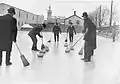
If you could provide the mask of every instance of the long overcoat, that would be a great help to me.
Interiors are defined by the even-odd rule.
[[[88,18],[84,20],[84,28],[82,32],[85,33],[84,40],[87,41],[88,45],[92,46],[92,49],[96,49],[96,27],[94,23],[93,23],[91,19]]]
[[[14,40],[15,42],[17,35],[17,28],[16,23],[17,25],[17,20],[15,18],[8,14],[7,14],[3,16],[0,16],[0,51],[11,51],[12,49],[12,44]]]

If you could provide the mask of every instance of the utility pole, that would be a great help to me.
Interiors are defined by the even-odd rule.
[[[96,15],[96,19],[95,17],[96,21],[96,27],[97,25],[97,12]]]
[[[99,13],[99,27],[101,27],[101,6],[100,4]]]
[[[113,0],[111,0],[111,7],[110,18],[110,22],[109,26],[113,25],[112,24],[112,20],[113,10]]]

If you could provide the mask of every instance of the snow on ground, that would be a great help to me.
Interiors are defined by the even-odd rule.
[[[30,66],[28,67],[23,67],[20,57],[20,55],[15,45],[16,44],[13,44],[13,48],[11,56],[12,66],[6,67],[4,61],[5,63],[5,56],[3,56],[3,64],[1,68],[0,69],[0,84],[120,84],[120,58],[120,43],[118,42],[113,43],[112,40],[101,37],[98,37],[97,40],[97,49],[95,50],[95,54],[93,58],[93,62],[89,63],[85,63],[81,60],[80,60],[82,56],[78,55],[78,51],[79,51],[81,47],[83,42],[82,40],[78,42],[79,43],[75,46],[75,50],[69,53],[65,53],[64,41],[66,36],[66,34],[61,34],[60,37],[60,42],[58,43],[54,43],[53,36],[53,34],[51,33],[43,33],[44,37],[44,43],[49,46],[50,50],[43,58],[38,58],[36,54],[38,52],[31,51],[32,42],[30,38],[27,34],[29,32],[25,32],[21,31],[23,32],[19,32],[17,40],[19,40],[17,42],[22,52],[28,60],[30,62]],[[38,36],[38,49],[40,49],[41,45],[41,40]],[[81,34],[77,34],[74,39],[75,41],[80,38]],[[49,45],[47,42],[52,35],[52,41]]]

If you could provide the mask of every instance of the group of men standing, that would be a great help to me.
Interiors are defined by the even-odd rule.
[[[83,28],[82,32],[84,35],[84,41],[85,39],[84,48],[84,58],[81,59],[84,60],[86,62],[90,62],[91,60],[91,56],[95,55],[94,54],[94,50],[96,49],[96,26],[95,25],[89,17],[88,19],[88,15],[87,12],[84,12],[82,17],[84,18],[84,30]],[[76,31],[73,25],[72,24],[74,23],[70,22],[70,25],[67,29],[67,33],[69,36],[70,43],[71,42],[73,42],[74,33],[76,36]],[[61,33],[61,30],[59,26],[58,27],[58,23],[55,23],[57,24],[53,27],[54,39],[56,43],[56,35],[57,37],[57,41],[59,41],[59,33]]]
[[[67,29],[67,35],[69,35],[69,41],[72,42],[73,42],[73,38],[74,34],[74,32],[76,36],[76,32],[74,26],[72,24],[74,23],[70,22],[70,25]],[[59,41],[59,34],[61,34],[61,29],[59,25],[57,24],[59,23],[56,23],[52,30],[52,31],[54,34],[54,40],[56,43],[56,38],[58,43]]]
[[[1,16],[0,17],[0,67],[2,64],[2,51],[6,51],[6,64],[7,66],[13,64],[10,61],[11,52],[12,50],[12,46],[13,42],[16,42],[17,32],[17,21],[15,17],[14,19],[13,15],[17,14],[15,13],[15,9],[11,7],[11,8],[8,9],[8,14]],[[87,62],[91,61],[91,57],[94,53],[94,49],[96,49],[96,27],[92,21],[92,20],[88,18],[88,16],[86,12],[84,12],[82,17],[84,18],[84,28],[82,32],[83,34],[84,32],[84,41],[85,39],[84,48],[84,56],[83,60],[86,62]],[[44,38],[43,37],[40,33],[46,26],[45,24],[42,24],[38,25],[31,30],[28,34],[32,40],[33,44],[32,46],[32,50],[36,51],[40,51],[37,48],[37,40],[36,36],[37,34],[40,38]],[[56,24],[53,28],[52,31],[54,34],[54,39],[55,43],[57,41],[58,43],[59,39],[59,33],[61,33],[61,29],[59,25],[58,24],[57,22]],[[76,32],[74,26],[71,24],[73,24],[71,21],[69,28],[68,26],[67,33],[68,33],[70,42],[74,42],[73,41],[74,32],[76,35]]]

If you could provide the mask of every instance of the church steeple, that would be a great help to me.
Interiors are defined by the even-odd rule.
[[[52,15],[51,5],[49,5],[49,10],[48,11],[47,18],[50,18]]]
[[[49,10],[51,10],[51,5],[49,5]]]

